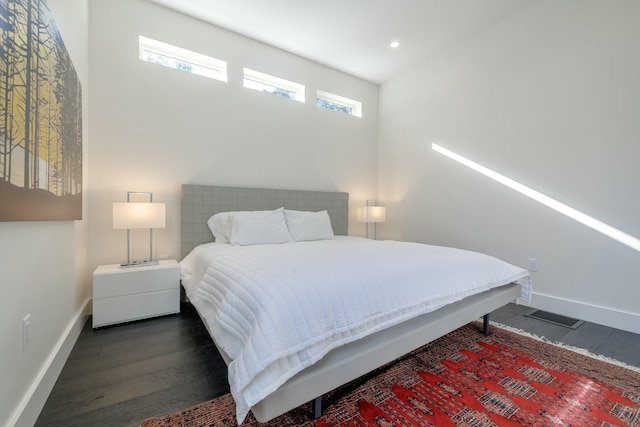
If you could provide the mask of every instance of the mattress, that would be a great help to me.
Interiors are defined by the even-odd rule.
[[[307,242],[245,246],[211,243],[198,246],[182,261],[182,283],[190,300],[200,313],[218,347],[229,356],[229,384],[236,404],[238,423],[242,422],[251,407],[262,400],[295,374],[317,362],[332,349],[472,295],[513,282],[521,284],[525,299],[529,293],[528,271],[490,256],[465,250],[406,242],[376,241],[354,237],[339,236],[333,239]]]

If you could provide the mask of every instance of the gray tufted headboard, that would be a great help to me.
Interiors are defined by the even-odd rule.
[[[182,232],[181,257],[183,258],[196,246],[200,244],[213,241],[213,236],[206,223],[213,214],[221,212],[245,210],[268,210],[283,207],[294,210],[314,211],[327,210],[329,214],[335,235],[348,235],[348,193],[342,192],[331,192],[292,190],[249,188],[197,185],[183,184],[182,189]]]

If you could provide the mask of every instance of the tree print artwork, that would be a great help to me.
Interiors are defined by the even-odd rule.
[[[0,0],[0,178],[0,221],[49,220],[73,220],[82,218],[82,89],[71,60],[45,0]]]

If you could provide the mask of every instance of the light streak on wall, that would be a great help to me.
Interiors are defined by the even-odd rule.
[[[571,207],[550,197],[479,164],[447,149],[435,143],[432,143],[432,149],[441,154],[486,176],[542,204],[625,245],[640,252],[640,240],[620,230]]]

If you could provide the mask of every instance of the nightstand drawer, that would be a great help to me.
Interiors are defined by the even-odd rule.
[[[134,269],[124,269],[118,272],[112,272],[101,274],[94,274],[94,298],[101,298],[135,294],[141,293],[179,288],[180,273],[178,268],[166,269],[161,269],[150,267],[142,267]]]
[[[158,265],[128,268],[121,268],[116,264],[99,266],[93,273],[93,328],[97,327],[122,322],[142,319],[150,317],[180,312],[180,268],[176,260],[161,260]]]
[[[98,299],[94,298],[93,303],[93,316],[92,325],[94,328],[127,321],[138,320],[162,315],[173,314],[180,312],[180,305],[179,300],[180,296],[179,289],[175,289],[145,293],[141,294]]]

